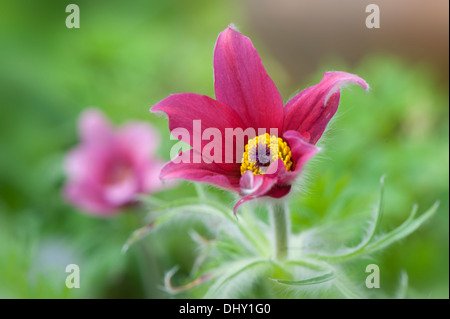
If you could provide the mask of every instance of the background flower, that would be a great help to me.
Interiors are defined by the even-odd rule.
[[[65,188],[65,195],[71,203],[90,213],[102,216],[109,216],[125,206],[134,202],[138,193],[150,193],[161,189],[162,185],[158,177],[163,162],[153,156],[159,144],[159,138],[157,134],[146,122],[130,122],[117,129],[113,127],[100,111],[93,109],[83,111],[79,121],[80,144],[68,154],[65,163],[65,168],[68,178]]]

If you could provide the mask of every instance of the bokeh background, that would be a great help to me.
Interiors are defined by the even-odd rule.
[[[90,106],[99,107],[116,125],[133,118],[153,123],[165,141],[157,154],[167,160],[171,144],[166,121],[149,113],[149,107],[172,93],[192,92],[214,96],[212,61],[216,36],[231,22],[252,40],[285,101],[298,90],[319,82],[324,71],[340,70],[358,74],[372,86],[369,95],[357,87],[343,93],[340,109],[331,129],[322,141],[323,153],[308,169],[307,194],[291,197],[292,225],[297,232],[322,224],[330,225],[340,220],[367,215],[377,198],[380,177],[386,173],[386,208],[382,226],[386,231],[403,222],[415,202],[423,212],[437,200],[442,204],[432,220],[412,235],[378,255],[376,261],[381,268],[381,287],[388,293],[395,290],[402,270],[409,274],[409,298],[449,298],[449,117],[448,82],[449,30],[448,1],[363,1],[303,0],[261,1],[73,1],[80,6],[80,29],[67,29],[65,25],[67,1],[1,1],[0,5],[0,298],[164,298],[168,296],[162,288],[164,272],[179,264],[181,273],[188,273],[197,251],[187,231],[196,225],[186,222],[147,237],[144,245],[138,245],[122,255],[120,249],[132,231],[143,225],[142,216],[128,212],[111,219],[98,219],[85,214],[67,204],[61,195],[64,178],[62,163],[65,153],[77,143],[76,121],[81,111]],[[66,264],[77,263],[81,270],[81,289],[67,289],[64,284]],[[377,2],[381,12],[381,29],[367,29],[365,6]],[[193,184],[181,183],[177,188],[154,196],[168,200],[195,194]],[[233,199],[226,193],[209,189],[231,205]]]

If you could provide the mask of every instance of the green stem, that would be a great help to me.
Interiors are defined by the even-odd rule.
[[[278,260],[282,260],[287,258],[288,239],[290,230],[289,227],[289,211],[287,205],[281,202],[276,202],[271,206],[269,206],[269,209],[272,227],[273,227],[275,244],[275,258]]]

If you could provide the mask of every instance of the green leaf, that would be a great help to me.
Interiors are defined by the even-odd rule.
[[[305,257],[326,261],[333,263],[340,262],[359,256],[369,254],[381,249],[385,248],[393,243],[402,239],[409,235],[417,229],[435,213],[439,205],[438,201],[427,211],[421,216],[415,219],[416,214],[418,209],[417,205],[414,205],[409,217],[404,223],[392,231],[374,241],[376,231],[380,222],[384,203],[383,196],[383,177],[381,183],[380,197],[372,228],[367,237],[362,243],[347,253],[339,255],[332,255],[310,254]]]
[[[310,259],[302,259],[300,260],[289,260],[284,262],[285,267],[286,266],[290,266],[291,265],[296,266],[303,267],[319,271],[322,271],[330,269],[330,266],[326,263],[318,260]]]
[[[346,284],[339,280],[335,280],[335,285],[338,290],[343,294],[345,298],[350,299],[362,299],[362,297],[356,293],[351,289]]]
[[[359,245],[350,249],[351,250],[343,254],[326,256],[328,255],[315,254],[307,255],[311,257],[324,260],[337,260],[350,258],[359,255],[366,248],[373,239],[379,226],[383,214],[384,206],[384,182],[385,176],[382,176],[380,180],[380,190],[378,204],[373,214],[373,222],[370,224],[371,226],[366,236]]]
[[[279,283],[287,285],[301,286],[308,285],[313,285],[322,283],[327,282],[335,278],[335,275],[331,272],[322,275],[302,280],[297,281],[274,279],[273,280]]]
[[[130,246],[136,242],[143,238],[153,229],[154,225],[153,221],[152,223],[149,224],[143,227],[136,230],[131,234],[129,238],[123,246],[121,250],[122,254],[126,253]]]
[[[204,283],[214,277],[210,274],[205,274],[199,277],[193,281],[186,284],[182,286],[173,286],[171,282],[173,276],[178,270],[179,268],[180,267],[176,266],[173,268],[165,274],[164,279],[164,284],[165,288],[168,293],[173,294],[179,293],[193,288],[194,287]]]
[[[198,198],[189,198],[187,199],[178,200],[155,209],[151,213],[151,222],[147,225],[133,232],[123,247],[121,252],[125,252],[133,244],[144,237],[151,232],[156,230],[163,226],[175,221],[179,218],[185,217],[191,220],[196,219],[204,223],[209,222],[211,217],[223,221],[215,224],[229,234],[247,248],[248,251],[256,253],[259,251],[264,251],[260,244],[248,231],[243,223],[238,221],[233,217],[232,212],[228,212],[219,205],[210,206],[210,203],[206,204],[200,202]]]
[[[409,235],[419,228],[426,221],[433,216],[439,206],[439,202],[436,202],[434,205],[418,218],[414,219],[416,213],[418,209],[418,205],[414,205],[414,206],[408,219],[404,223],[394,230],[387,234],[383,236],[373,243],[372,243],[365,249],[365,253],[370,253],[384,248],[395,242],[400,240]]]
[[[235,297],[238,292],[252,284],[256,278],[260,275],[263,270],[267,269],[267,267],[273,263],[270,260],[258,258],[246,258],[231,262],[216,270],[216,272],[221,273],[212,286],[208,290],[204,297],[205,298],[228,298]]]
[[[194,214],[197,214],[215,216],[224,219],[225,222],[235,230],[234,235],[241,236],[247,246],[256,251],[262,256],[266,256],[268,251],[265,245],[267,241],[262,240],[256,233],[256,228],[251,224],[249,219],[251,216],[246,216],[238,220],[235,218],[231,210],[224,207],[216,202],[210,200],[195,198],[188,198],[184,199],[176,200],[175,201],[152,210],[150,215],[155,224],[155,228],[171,220],[181,213],[188,211]]]
[[[350,280],[341,270],[335,267],[332,267],[334,273],[336,277],[334,281],[334,285],[346,299],[362,299],[364,295],[364,294],[359,288],[359,286],[356,286],[354,281]]]
[[[154,207],[158,207],[166,204],[166,202],[162,200],[149,195],[144,195],[140,194],[136,196],[136,198],[139,202],[143,204],[149,209],[153,209]]]

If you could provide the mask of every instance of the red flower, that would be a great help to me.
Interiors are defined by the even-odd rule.
[[[288,194],[294,181],[305,164],[318,150],[314,145],[322,135],[328,123],[338,109],[340,95],[340,88],[349,83],[355,83],[367,90],[368,84],[358,76],[343,72],[326,72],[321,82],[300,92],[283,107],[282,99],[275,85],[266,72],[259,56],[250,39],[229,27],[218,36],[214,54],[215,100],[207,96],[189,93],[172,95],[156,104],[150,111],[167,113],[169,120],[169,127],[171,131],[177,128],[182,128],[188,131],[190,135],[188,142],[193,148],[180,154],[163,168],[160,175],[162,179],[179,178],[211,184],[238,193],[243,196],[235,206],[235,212],[239,205],[248,200],[264,196],[279,198]],[[241,153],[235,154],[231,163],[224,160],[211,162],[205,154],[205,146],[212,142],[221,152],[223,158],[230,156],[226,146],[234,141],[226,138],[226,129],[265,129],[267,133],[276,128],[279,136],[265,134],[246,139],[246,146]],[[216,128],[221,134],[221,140],[195,142],[194,135],[201,136],[207,128]],[[185,163],[186,159],[191,159],[197,155],[201,161]],[[196,127],[193,120],[201,120],[201,128]]]

